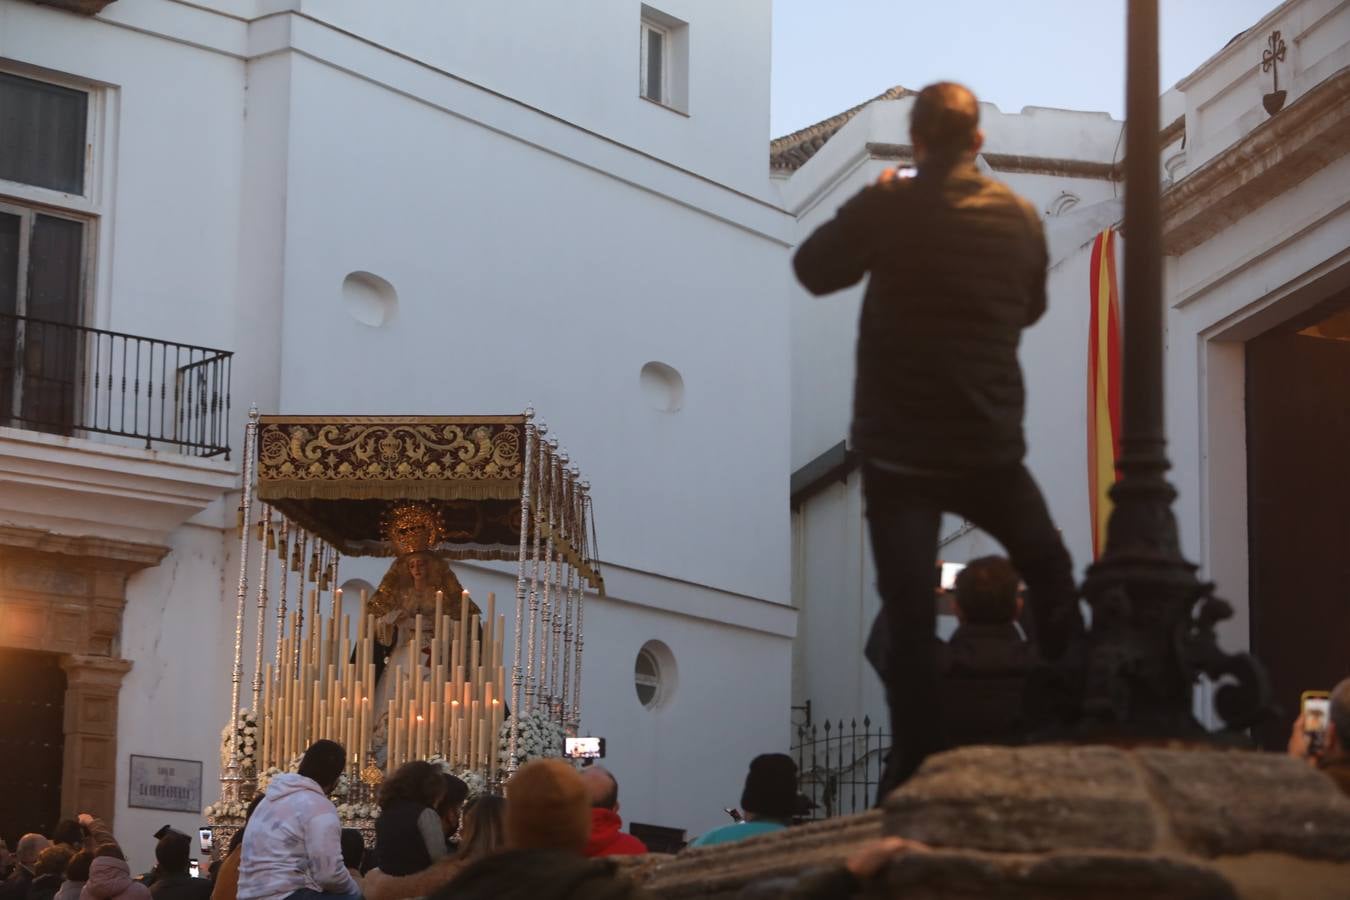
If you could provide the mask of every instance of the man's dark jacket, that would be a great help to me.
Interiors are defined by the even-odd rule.
[[[52,900],[64,880],[61,874],[46,874],[35,877],[29,886],[27,894],[27,900]]]
[[[1025,737],[1024,694],[1027,682],[1040,662],[1032,645],[1026,642],[1012,623],[1006,624],[961,624],[939,654],[939,664],[944,676],[942,695],[946,737],[950,746],[1017,742]]]
[[[1028,725],[1024,700],[1027,683],[1036,673],[1040,660],[1034,646],[1023,638],[1014,624],[961,624],[946,643],[938,641],[937,665],[943,677],[941,690],[945,745],[951,747],[979,744],[1015,743],[1024,738]],[[875,618],[865,649],[865,655],[884,683],[890,647],[884,611]]]
[[[29,889],[34,879],[33,873],[31,869],[16,863],[14,870],[0,887],[0,900],[25,900]]]
[[[886,179],[859,192],[799,247],[794,259],[797,276],[807,289],[818,295],[849,287],[870,273],[860,320],[851,446],[865,457],[922,469],[945,470],[999,466],[1019,462],[1026,453],[1022,430],[1024,391],[1017,353],[1021,331],[1044,313],[1047,254],[1042,227],[1034,209],[1002,183],[984,177],[965,161],[948,170],[922,168],[916,177]]]

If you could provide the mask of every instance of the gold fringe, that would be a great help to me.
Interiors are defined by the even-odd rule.
[[[295,500],[519,500],[521,486],[520,479],[496,479],[390,480],[312,481],[293,479],[268,480],[264,471],[259,473],[258,496],[263,501]]]
[[[526,420],[522,414],[487,416],[356,416],[338,417],[319,415],[260,415],[259,426],[298,424],[315,425],[405,425],[409,426],[442,424],[465,425],[523,425]]]

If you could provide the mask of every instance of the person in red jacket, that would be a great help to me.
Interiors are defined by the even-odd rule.
[[[581,770],[591,801],[591,833],[584,852],[586,857],[598,857],[622,855],[640,855],[648,852],[646,846],[638,839],[621,831],[623,822],[619,815],[618,787],[616,779],[609,771],[597,765],[593,765]]]

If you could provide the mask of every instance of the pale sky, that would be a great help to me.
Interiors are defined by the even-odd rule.
[[[1124,117],[1124,0],[773,0],[772,134],[775,138],[833,115],[899,84],[914,90],[937,80],[958,80],[1008,113],[1030,105],[1101,111]],[[1160,0],[1161,36],[1161,89],[1170,87],[1277,6],[1277,0]]]

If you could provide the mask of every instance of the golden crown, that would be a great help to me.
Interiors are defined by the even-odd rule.
[[[382,517],[381,526],[382,535],[399,556],[429,550],[444,540],[445,528],[438,509],[430,504],[407,501],[392,505]]]

